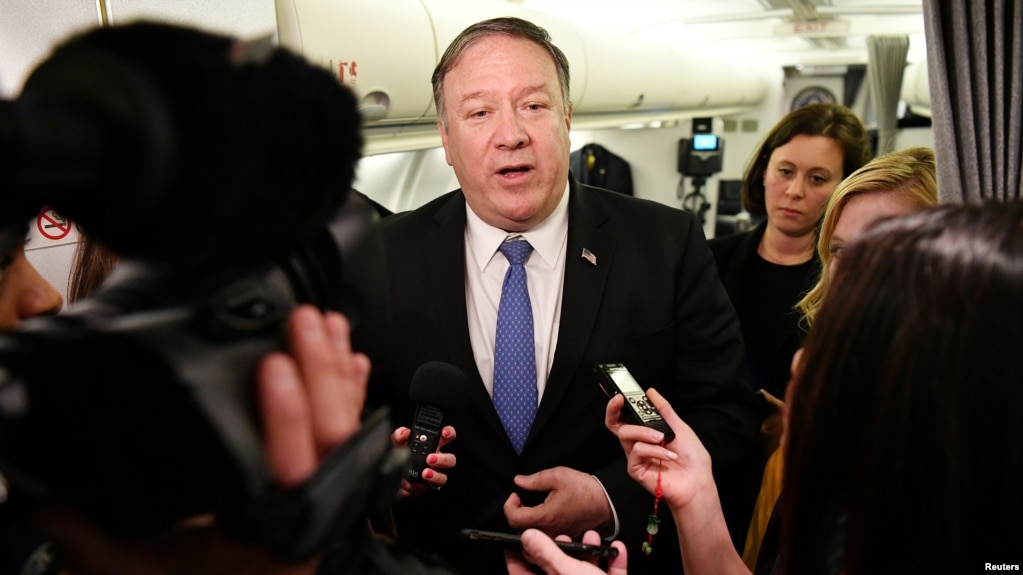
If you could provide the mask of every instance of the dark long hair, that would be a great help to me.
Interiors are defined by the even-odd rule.
[[[90,296],[110,273],[119,261],[118,257],[112,252],[91,238],[84,235],[76,247],[70,275],[67,295],[69,305]]]
[[[1023,203],[976,206],[942,206],[879,223],[846,249],[807,341],[792,397],[786,468],[781,572],[788,574],[828,573],[828,554],[844,548],[843,574],[886,573],[959,573],[983,570],[983,563],[1019,558],[1023,526],[1023,385],[1018,356],[1023,347]]]

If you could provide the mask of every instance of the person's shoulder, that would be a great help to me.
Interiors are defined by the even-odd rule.
[[[711,245],[712,249],[724,251],[733,251],[746,244],[753,245],[759,243],[760,239],[763,235],[766,228],[766,222],[762,222],[748,231],[737,232],[709,239],[708,242]]]
[[[753,233],[752,231],[748,231],[744,232],[738,232],[712,238],[708,240],[708,242],[712,248],[723,249],[736,246]]]
[[[740,252],[742,246],[749,242],[753,243],[753,237],[757,231],[754,230],[743,232],[739,232],[723,236],[712,238],[708,240],[708,245],[718,265],[719,269],[723,271],[729,264]]]
[[[437,197],[417,208],[410,210],[395,213],[382,218],[381,223],[384,230],[389,230],[398,229],[408,225],[414,225],[418,223],[432,220],[440,211],[452,201],[454,196],[460,194],[460,190],[454,190]]]

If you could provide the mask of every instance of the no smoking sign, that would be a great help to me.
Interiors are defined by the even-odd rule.
[[[46,209],[37,216],[37,229],[44,238],[51,240],[60,240],[69,235],[72,226],[69,220],[52,209]]]
[[[75,224],[66,217],[55,210],[50,208],[45,208],[35,217],[35,224],[31,230],[26,245],[26,249],[32,249],[77,242],[79,237]]]

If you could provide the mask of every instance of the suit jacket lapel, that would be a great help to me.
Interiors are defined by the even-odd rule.
[[[435,303],[437,320],[449,322],[454,329],[444,329],[445,346],[453,364],[463,370],[469,381],[469,398],[474,408],[496,432],[503,436],[505,432],[477,368],[468,329],[467,306],[465,295],[465,248],[466,206],[463,194],[459,191],[434,214],[433,221],[436,227],[422,239],[422,263],[430,268],[431,293],[440,294]],[[451,254],[461,254],[453,258]]]
[[[612,266],[615,248],[619,237],[619,230],[611,224],[609,211],[587,194],[587,190],[572,180],[570,184],[569,219],[564,282],[559,332],[554,361],[533,427],[533,434],[546,423],[564,396],[579,368],[602,301],[605,296],[605,288]],[[582,255],[585,248],[595,256],[597,264],[592,263]]]

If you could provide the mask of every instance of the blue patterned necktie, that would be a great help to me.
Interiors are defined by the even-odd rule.
[[[537,408],[536,369],[532,311],[527,287],[524,263],[532,251],[532,247],[526,240],[512,240],[503,242],[499,249],[510,264],[504,280],[498,313],[495,344],[494,384],[493,399],[498,414],[517,453],[521,452],[531,427]]]

